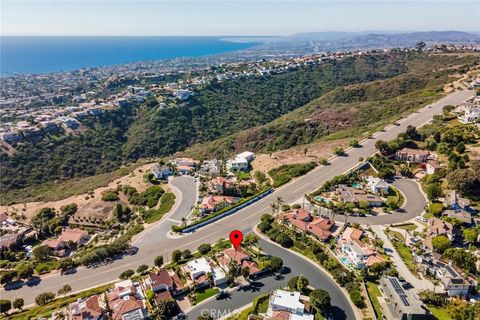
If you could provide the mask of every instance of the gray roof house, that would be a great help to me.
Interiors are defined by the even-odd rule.
[[[419,298],[415,297],[412,292],[404,290],[397,277],[382,277],[380,280],[380,288],[387,304],[388,310],[391,313],[392,317],[386,315],[387,319],[413,320],[428,319],[427,313],[422,307],[422,303]]]

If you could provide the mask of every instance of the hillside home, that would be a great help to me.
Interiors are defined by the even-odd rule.
[[[247,266],[249,269],[249,276],[253,277],[262,271],[261,270],[256,262],[252,261],[250,256],[240,247],[237,251],[233,248],[229,248],[219,253],[216,257],[220,265],[223,269],[227,271],[230,269],[230,265],[231,261],[234,261],[236,265],[242,268]]]
[[[447,208],[456,209],[461,209],[468,210],[470,207],[470,200],[463,198],[459,195],[457,191],[453,190],[452,190],[445,196],[444,201],[443,205]]]
[[[443,215],[452,218],[456,219],[461,222],[468,225],[471,225],[473,221],[472,216],[470,212],[463,209],[448,209],[450,210],[446,210],[441,214]]]
[[[194,286],[198,288],[210,285],[210,281],[209,276],[210,275],[213,282],[216,286],[226,283],[226,276],[224,271],[215,264],[212,260],[208,260],[204,257],[199,258],[188,261],[186,265],[182,266],[184,272],[189,275],[191,282]]]
[[[281,319],[304,320],[313,320],[314,316],[306,312],[304,302],[302,301],[302,297],[299,292],[292,292],[279,289],[274,290],[270,296],[269,305],[266,315],[268,319]],[[307,299],[305,296],[303,299]]]
[[[333,193],[334,197],[338,201],[346,203],[353,203],[357,205],[363,202],[367,202],[369,206],[374,207],[382,206],[384,203],[384,199],[377,195],[367,194],[364,190],[354,187],[349,187],[345,185],[338,185],[335,189]]]
[[[226,168],[229,170],[248,171],[250,162],[254,160],[255,156],[255,154],[251,152],[247,151],[241,153],[236,155],[233,159],[228,160],[226,163]]]
[[[238,198],[236,198],[229,196],[208,196],[204,197],[200,205],[200,210],[202,214],[207,214],[218,211],[233,204],[238,201]]]
[[[391,319],[408,320],[413,319],[417,320],[426,319],[430,319],[426,312],[422,307],[422,303],[419,298],[414,295],[412,291],[406,290],[402,287],[397,277],[382,277],[380,280],[380,284],[379,288],[382,292],[387,305],[387,315],[385,315],[386,319]],[[392,315],[388,315],[389,312]]]
[[[429,174],[433,174],[438,172],[443,169],[444,169],[444,165],[440,163],[435,160],[428,160],[425,165],[425,169],[428,175]]]
[[[156,179],[166,179],[173,174],[173,170],[171,167],[167,166],[159,166],[158,164],[154,164],[151,169],[151,170],[154,175]]]
[[[460,274],[454,267],[444,263],[437,261],[435,265],[436,270],[435,277],[440,280],[443,289],[447,294],[449,296],[467,296],[469,290],[471,285],[468,281],[463,278]]]
[[[465,108],[465,110],[464,114],[459,117],[459,120],[464,123],[475,123],[480,120],[480,107],[472,105],[469,105],[469,106]]]
[[[388,185],[386,181],[380,178],[371,176],[367,176],[366,179],[367,185],[368,187],[373,193],[378,194],[388,194],[389,185]]]
[[[97,295],[81,299],[80,299],[68,305],[66,309],[68,319],[73,320],[99,320],[106,319],[106,315],[105,304],[101,296]]]
[[[428,235],[432,237],[443,235],[447,237],[450,241],[454,241],[458,232],[454,226],[452,224],[442,220],[435,217],[432,217],[427,220],[428,226]]]
[[[334,223],[332,220],[319,217],[314,217],[308,212],[302,209],[293,209],[289,211],[282,214],[282,219],[287,222],[298,230],[304,232],[306,232],[313,235],[322,241],[325,241],[331,236]]]
[[[133,285],[132,280],[127,280],[115,284],[113,289],[106,293],[109,308],[112,310],[112,319],[115,320],[146,319],[147,314],[144,302],[145,297],[141,287]]]
[[[424,163],[428,161],[429,160],[436,160],[437,156],[429,151],[425,150],[415,149],[405,148],[400,150],[396,151],[395,156],[395,160],[416,163]]]

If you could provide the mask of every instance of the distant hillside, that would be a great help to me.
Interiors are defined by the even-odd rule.
[[[460,72],[461,65],[479,63],[479,58],[469,56],[459,57],[444,55],[427,56],[423,54],[392,53],[388,54],[375,54],[329,62],[319,65],[308,65],[287,73],[212,83],[197,92],[194,99],[178,107],[159,110],[145,106],[136,106],[106,113],[98,119],[90,118],[86,124],[89,130],[80,136],[47,136],[38,142],[21,142],[16,147],[17,151],[12,155],[1,153],[0,160],[2,166],[1,193],[32,194],[46,183],[94,175],[111,171],[141,158],[167,156],[194,146],[190,152],[208,158],[215,156],[227,157],[237,150],[276,150],[307,143],[347,130],[361,130],[387,120],[404,111],[412,110],[437,97],[441,93],[442,84],[449,81],[448,74]]]
[[[194,146],[185,153],[199,157],[207,157],[213,154],[220,155],[227,150],[230,154],[247,149],[258,152],[268,152],[286,149],[295,146],[308,144],[320,140],[362,136],[369,131],[374,131],[402,116],[411,112],[439,98],[444,94],[443,89],[444,84],[452,81],[449,75],[465,71],[463,65],[478,65],[480,61],[480,55],[461,58],[443,55],[434,55],[427,57],[420,55],[413,55],[408,58],[409,71],[396,77],[364,83],[339,87],[301,107],[265,125],[251,128],[212,142]]]
[[[301,55],[331,51],[344,50],[371,49],[405,47],[411,47],[422,41],[430,45],[435,44],[476,44],[480,43],[480,34],[457,31],[431,31],[429,32],[392,33],[390,32],[318,32],[294,34],[290,36],[266,39],[264,44],[240,51],[248,54],[261,53],[283,55]]]

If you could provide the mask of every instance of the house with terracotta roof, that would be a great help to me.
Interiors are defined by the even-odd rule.
[[[226,249],[218,254],[216,257],[220,265],[225,271],[229,271],[231,261],[235,261],[236,265],[242,268],[247,266],[249,269],[249,276],[253,277],[262,271],[256,262],[252,260],[250,255],[249,255],[240,247],[237,251],[233,248]]]
[[[347,227],[344,231],[339,241],[341,254],[347,259],[343,262],[348,266],[352,266],[358,269],[361,269],[365,267],[369,267],[377,263],[385,262],[386,261],[377,250],[373,249],[360,240],[364,235],[364,231],[351,227]]]
[[[73,320],[99,320],[106,319],[105,303],[100,295],[96,295],[81,299],[80,299],[68,305],[66,309],[68,319]]]
[[[228,206],[233,204],[238,201],[238,198],[235,198],[231,196],[210,196],[212,195],[204,197],[200,205],[200,210],[202,214],[207,214],[218,211]]]
[[[282,214],[282,219],[300,231],[306,232],[313,235],[322,241],[326,241],[332,234],[332,229],[334,226],[334,222],[330,219],[323,218],[319,217],[315,217],[308,212],[302,209],[293,209]]]
[[[62,232],[59,238],[66,243],[72,243],[74,244],[78,247],[85,244],[89,239],[89,235],[86,231],[76,228],[75,229],[65,228]]]
[[[185,286],[177,274],[173,271],[168,271],[164,269],[156,273],[150,273],[148,277],[145,280],[145,284],[146,288],[155,292],[157,302],[169,299],[184,292],[186,288]]]
[[[133,285],[132,280],[127,280],[115,284],[113,289],[106,294],[108,306],[112,312],[112,320],[146,319],[147,314],[144,302],[145,297],[141,287]]]

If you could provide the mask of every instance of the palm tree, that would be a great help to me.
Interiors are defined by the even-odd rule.
[[[281,207],[284,202],[282,198],[283,197],[277,197],[277,209],[279,214]]]
[[[276,213],[278,206],[276,203],[273,203],[270,205],[272,210],[272,215],[275,216],[276,214]]]

